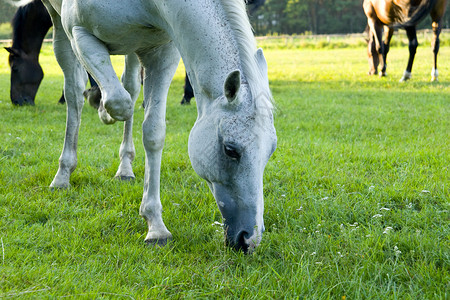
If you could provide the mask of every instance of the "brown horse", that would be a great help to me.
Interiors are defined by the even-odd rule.
[[[400,81],[405,81],[411,78],[412,67],[416,51],[418,44],[415,26],[429,13],[432,20],[433,35],[431,45],[434,56],[434,65],[431,74],[431,80],[435,82],[438,78],[437,63],[437,57],[439,49],[439,37],[441,30],[441,21],[446,9],[448,0],[364,0],[363,7],[368,20],[368,26],[370,31],[368,48],[370,69],[369,72],[370,75],[378,73],[377,68],[380,63],[381,71],[380,76],[386,76],[386,59],[389,49],[389,44],[395,28],[405,28],[409,42],[409,58],[407,67]]]

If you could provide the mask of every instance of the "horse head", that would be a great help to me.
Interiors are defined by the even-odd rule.
[[[199,117],[191,132],[189,139],[189,154],[193,167],[197,174],[206,180],[221,212],[224,219],[224,226],[226,241],[228,245],[245,252],[253,250],[260,242],[264,231],[263,212],[264,208],[263,189],[263,172],[268,161],[275,149],[277,140],[274,126],[271,103],[258,98],[264,96],[259,95],[253,96],[247,83],[242,81],[240,71],[236,70],[229,74],[224,84],[223,95],[214,101],[208,110]]]
[[[41,67],[36,56],[29,56],[28,54],[21,50],[10,47],[4,47],[9,53],[9,63],[11,70],[11,83],[10,92],[11,100],[14,105],[35,105],[34,100],[38,89],[44,75]]]

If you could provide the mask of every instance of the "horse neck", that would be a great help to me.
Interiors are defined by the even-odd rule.
[[[19,9],[13,22],[13,43],[12,47],[24,51],[27,55],[38,58],[39,54],[45,36],[52,24],[51,19],[41,1],[34,1],[26,5],[28,7],[22,7]],[[18,14],[22,14],[19,17]]]
[[[190,80],[194,88],[197,103],[200,113],[202,107],[209,106],[213,100],[223,95],[223,88],[227,75],[238,68],[244,78],[240,54],[240,50],[232,29],[228,22],[220,0],[213,1],[209,0],[207,5],[200,0],[195,8],[192,8],[194,1],[188,2],[188,4],[184,1],[177,2],[177,8],[173,7],[169,8],[171,14],[166,15],[166,20],[170,25],[168,31],[178,48],[184,62]]]

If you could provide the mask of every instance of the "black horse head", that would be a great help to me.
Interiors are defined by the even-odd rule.
[[[9,62],[11,69],[11,81],[10,94],[12,103],[16,105],[34,105],[34,100],[38,89],[43,77],[43,72],[38,60],[40,51],[44,37],[52,25],[51,19],[46,9],[41,0],[34,0],[23,6],[19,7],[12,20],[13,36],[13,42],[12,47],[5,48],[9,53]]]
[[[11,81],[10,94],[11,100],[14,105],[35,105],[34,100],[38,89],[44,75],[41,67],[35,55],[31,56],[21,50],[10,47],[4,47],[9,53],[9,62],[11,69]]]

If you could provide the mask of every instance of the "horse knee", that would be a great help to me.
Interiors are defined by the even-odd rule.
[[[166,128],[165,121],[161,122],[157,122],[150,120],[146,119],[143,123],[143,140],[144,148],[148,151],[157,151],[162,150],[164,144],[165,138],[165,134]]]

